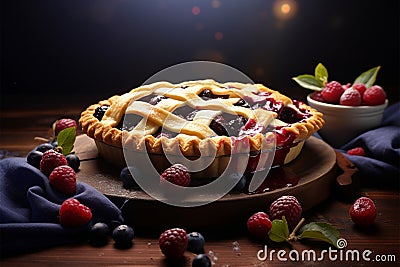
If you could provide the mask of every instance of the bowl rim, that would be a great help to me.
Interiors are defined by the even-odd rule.
[[[334,109],[351,110],[351,109],[368,110],[372,111],[373,110],[378,110],[386,108],[386,107],[388,104],[388,99],[386,99],[384,104],[372,106],[365,105],[355,106],[349,106],[336,104],[332,104],[318,101],[311,98],[311,95],[314,93],[311,93],[307,95],[307,100],[309,104],[313,104],[316,106]]]

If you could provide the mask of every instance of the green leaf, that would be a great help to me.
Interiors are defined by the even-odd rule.
[[[291,78],[295,81],[301,86],[304,88],[313,90],[317,91],[321,91],[323,87],[323,85],[322,81],[318,80],[312,75],[308,74],[303,74],[305,75],[301,75]]]
[[[326,242],[336,247],[337,247],[337,240],[339,239],[340,235],[339,231],[334,227],[331,224],[322,222],[312,222],[308,224],[303,226],[300,230],[300,234],[298,237],[299,239],[310,238],[315,239]]]
[[[286,217],[282,217],[282,220],[280,220],[276,219],[272,221],[272,227],[269,233],[269,238],[273,241],[278,242],[282,242],[287,241],[287,240],[289,237],[289,231],[287,222],[285,218]]]
[[[368,89],[370,87],[375,83],[378,72],[380,68],[380,66],[378,66],[373,68],[372,68],[364,72],[359,76],[356,79],[353,83],[353,84],[360,83],[364,84]]]
[[[316,66],[315,71],[315,79],[316,79],[322,83],[322,86],[325,86],[327,84],[328,78],[328,72],[324,65],[321,63],[320,63]]]
[[[58,133],[57,139],[58,145],[62,147],[62,153],[65,155],[69,154],[73,149],[76,136],[76,128],[74,127],[70,127],[65,129],[64,129]]]

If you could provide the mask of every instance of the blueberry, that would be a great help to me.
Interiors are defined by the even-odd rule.
[[[108,105],[104,105],[96,108],[94,114],[92,115],[100,121],[103,117],[106,111],[107,111],[109,107]]]
[[[132,175],[131,172],[136,173],[138,173],[137,172],[136,168],[131,166],[132,167],[125,167],[121,170],[120,175],[120,179],[121,179],[123,183],[123,187],[126,189],[138,188],[138,185]]]
[[[231,173],[229,176],[229,180],[234,180],[236,184],[232,190],[234,192],[242,192],[246,185],[246,177],[244,175],[237,173]]]
[[[192,262],[192,267],[210,267],[212,266],[211,261],[207,255],[205,254],[199,254],[197,255],[196,255]]]
[[[196,232],[192,232],[188,234],[187,233],[188,241],[188,245],[187,250],[193,253],[198,254],[204,253],[204,248],[205,240],[203,236],[200,233]]]
[[[29,153],[27,156],[27,162],[31,165],[38,169],[40,169],[40,162],[42,158],[43,153],[39,151],[34,150],[30,152]]]
[[[199,95],[202,99],[203,97],[203,100],[207,100],[211,98],[215,98],[215,97],[211,90],[207,89],[203,90],[202,93],[201,91]]]
[[[53,149],[53,146],[49,143],[45,143],[38,145],[35,150],[37,151],[44,152],[49,151],[47,150]]]
[[[94,246],[103,246],[107,244],[110,231],[108,225],[104,223],[98,222],[91,227],[89,233],[89,243]]]
[[[68,165],[69,166],[74,169],[75,173],[76,172],[79,170],[80,164],[80,160],[78,156],[74,154],[68,154],[66,157],[66,158]]]
[[[53,147],[54,148],[58,147],[58,143],[57,139],[53,139],[55,140],[51,141],[51,143],[50,143]]]
[[[132,246],[132,241],[134,236],[134,232],[132,228],[130,226],[126,225],[120,225],[114,229],[112,235],[112,237],[115,243],[115,247],[120,248],[127,248],[131,246]]]

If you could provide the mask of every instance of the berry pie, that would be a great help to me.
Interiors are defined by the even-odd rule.
[[[292,100],[278,92],[270,89],[261,84],[246,84],[234,82],[220,83],[213,80],[198,80],[174,84],[167,82],[158,82],[136,88],[122,95],[116,95],[92,105],[82,112],[79,122],[82,127],[82,132],[95,140],[100,156],[109,161],[120,166],[126,165],[122,148],[151,154],[157,166],[165,156],[179,152],[187,158],[196,159],[200,157],[215,156],[215,159],[209,171],[202,174],[214,176],[221,173],[227,159],[234,153],[250,151],[250,156],[256,158],[273,144],[275,151],[274,165],[284,165],[298,156],[305,140],[322,127],[324,123],[321,113],[300,101]],[[250,165],[255,163],[249,160],[247,171],[254,171]],[[159,166],[162,171],[166,166]]]

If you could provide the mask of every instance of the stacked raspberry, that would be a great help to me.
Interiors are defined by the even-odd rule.
[[[336,81],[332,81],[327,83],[325,87],[320,92],[316,92],[312,94],[311,98],[317,101],[333,104],[338,104],[346,106],[358,106],[362,105],[371,106],[381,105],[385,103],[387,97],[385,92],[382,87],[378,85],[374,85],[368,88],[364,84],[360,83],[343,85]]]

